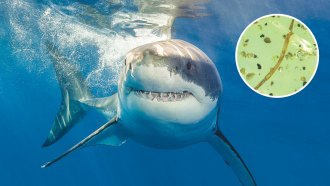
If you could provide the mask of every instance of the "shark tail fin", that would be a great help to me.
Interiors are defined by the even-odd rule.
[[[80,103],[83,100],[90,99],[91,95],[87,86],[82,76],[79,71],[78,67],[74,64],[69,62],[60,52],[55,46],[49,43],[46,43],[46,46],[52,59],[58,82],[61,90],[62,98],[61,105],[59,110],[56,116],[52,127],[47,138],[42,146],[45,147],[50,145],[54,143],[67,133],[74,125],[80,121],[87,112],[87,107]]]

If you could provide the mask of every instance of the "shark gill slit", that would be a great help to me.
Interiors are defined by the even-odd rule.
[[[281,52],[281,54],[277,62],[273,68],[271,68],[271,69],[268,73],[254,88],[256,90],[257,90],[268,80],[269,80],[279,67],[281,64],[284,58],[285,54],[287,51],[288,46],[290,41],[290,39],[293,34],[292,30],[293,30],[294,19],[292,19],[289,27],[289,31],[286,36]]]

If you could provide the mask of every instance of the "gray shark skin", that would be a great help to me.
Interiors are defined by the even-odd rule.
[[[69,63],[62,59],[54,47],[49,47],[50,54],[54,59],[54,65],[63,96],[62,106],[56,117],[55,122],[49,136],[45,142],[44,146],[54,143],[73,127],[88,111],[92,107],[101,110],[113,110],[117,114],[105,124],[80,142],[53,160],[44,164],[42,168],[50,166],[77,149],[97,144],[120,146],[130,139],[154,148],[178,148],[202,142],[208,142],[223,157],[225,161],[233,170],[243,185],[250,186],[255,186],[256,182],[244,161],[218,127],[218,119],[222,89],[221,78],[213,62],[199,49],[191,44],[181,40],[170,39],[142,45],[128,52],[123,62],[124,66],[121,72],[118,82],[118,93],[106,98],[93,98],[76,69],[72,68],[61,68],[58,64]]]

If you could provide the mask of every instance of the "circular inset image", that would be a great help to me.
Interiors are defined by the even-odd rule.
[[[252,22],[243,32],[240,37],[236,47],[236,62],[239,73],[244,82],[254,91],[264,96],[278,98],[286,97],[297,93],[307,86],[312,79],[317,69],[319,58],[319,52],[317,43],[315,37],[307,26],[296,18],[287,15],[277,14],[270,14],[262,17]]]

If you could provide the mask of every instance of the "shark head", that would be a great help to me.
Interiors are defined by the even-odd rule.
[[[135,120],[149,121],[154,123],[157,122],[172,123],[186,125],[197,123],[205,118],[217,105],[222,93],[222,87],[220,77],[215,66],[212,62],[201,50],[189,43],[179,40],[165,40],[144,45],[131,50],[126,56],[118,87],[120,104],[122,111],[128,113]]]

